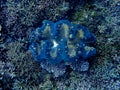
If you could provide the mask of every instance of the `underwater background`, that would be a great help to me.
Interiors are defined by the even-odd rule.
[[[120,0],[0,0],[0,90],[120,90]]]

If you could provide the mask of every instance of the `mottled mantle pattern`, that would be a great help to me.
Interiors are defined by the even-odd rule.
[[[36,61],[41,62],[42,65],[40,65],[48,71],[53,72],[58,70],[59,69],[63,72],[65,71],[65,65],[70,65],[75,71],[79,66],[79,70],[77,71],[87,71],[89,67],[89,64],[86,59],[96,54],[96,49],[90,46],[95,42],[95,36],[85,27],[81,25],[72,24],[67,20],[61,20],[55,23],[51,21],[45,20],[44,19],[42,27],[39,27],[32,32],[30,39],[31,44],[30,45],[29,49],[32,53],[35,60]],[[55,70],[54,68],[53,68],[49,70],[48,67],[55,67]],[[62,67],[60,68],[56,68],[57,67]],[[60,70],[59,72],[61,72]],[[78,63],[80,64],[77,64]],[[64,69],[61,69],[62,68]]]

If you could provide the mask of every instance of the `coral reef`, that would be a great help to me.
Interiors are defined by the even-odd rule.
[[[83,71],[84,71],[88,70],[89,64],[83,62],[86,62],[86,59],[96,54],[96,49],[90,46],[92,44],[95,42],[95,36],[85,27],[80,25],[72,24],[69,21],[65,20],[61,20],[55,23],[54,23],[50,21],[44,20],[43,23],[42,27],[40,27],[34,30],[31,35],[30,40],[31,44],[29,48],[29,49],[32,53],[35,60],[36,61],[40,61],[38,62],[44,61],[48,62],[51,64],[58,64],[63,62],[64,63],[68,63],[66,64],[70,65],[75,68],[74,66],[78,65],[76,64],[79,62],[78,66],[82,68],[78,70]],[[72,62],[73,63],[77,62],[75,65],[71,64],[68,64]],[[62,68],[66,66],[62,65]],[[44,66],[48,65],[49,64],[45,64]],[[56,70],[54,71],[53,69],[54,73]],[[83,63],[83,67],[82,65]],[[87,65],[87,69],[86,67]],[[65,71],[64,69],[63,71]],[[42,65],[43,67],[43,64]]]
[[[86,88],[92,90],[97,89],[97,90],[101,89],[106,90],[119,90],[120,88],[120,67],[119,68],[120,63],[117,61],[119,61],[120,53],[120,32],[119,25],[120,21],[120,16],[118,15],[120,10],[120,2],[117,0],[112,0],[108,1],[108,0],[103,1],[97,0],[91,6],[90,4],[82,10],[76,11],[75,15],[73,17],[74,22],[77,23],[81,23],[84,25],[88,26],[95,34],[97,38],[96,49],[97,47],[98,52],[97,52],[98,54],[94,60],[90,61],[90,69],[89,74],[86,78],[85,80],[90,80],[90,83],[88,82],[91,87]],[[83,87],[81,87],[81,90],[84,90]],[[76,80],[74,80],[70,82],[74,82]],[[84,82],[84,80],[79,81],[82,82]],[[86,15],[87,17],[84,16]],[[77,18],[75,17],[78,16]],[[76,85],[78,85],[77,83]]]
[[[120,0],[0,0],[0,26],[2,27],[0,31],[0,90],[120,90]],[[44,20],[57,21],[63,19],[71,20],[70,21],[75,24],[80,24],[87,27],[95,34],[96,38],[95,48],[97,49],[97,56],[90,58],[89,62],[86,60],[82,62],[70,63],[64,63],[62,62],[58,64],[49,64],[51,63],[41,61],[40,65],[36,62],[32,56],[31,52],[28,51],[29,43],[29,36],[32,31],[41,26],[42,21]],[[82,70],[87,70],[89,67],[89,71],[78,73]],[[55,78],[54,76],[50,73],[54,73]],[[52,45],[57,43],[54,42]]]
[[[1,17],[0,18],[2,25],[3,27],[4,25],[4,33],[9,35],[13,38],[16,39],[26,37],[28,34],[32,29],[33,28],[37,26],[42,20],[47,19],[52,20],[56,20],[62,18],[65,13],[69,10],[69,3],[64,1],[63,3],[61,0],[35,0],[37,1],[31,0],[23,0],[19,1],[15,0],[1,0],[0,2],[2,3],[0,7],[1,7],[1,11],[0,13]]]
[[[0,61],[0,89],[3,90],[10,90],[13,85],[13,79],[15,76],[15,72],[14,71],[15,69],[13,64],[9,61],[10,62],[6,61],[8,62]]]
[[[42,80],[42,75],[41,68],[39,68],[39,65],[37,63],[33,62],[33,59],[29,52],[26,52],[25,48],[24,50],[24,42],[23,44],[22,40],[18,40],[20,41],[11,42],[8,46],[7,48],[9,49],[7,53],[7,55],[9,59],[13,64],[15,69],[15,77],[16,79],[14,81],[13,89],[17,90],[22,89],[28,88],[29,87],[38,86],[39,84]],[[25,85],[27,87],[25,87],[21,85]]]

